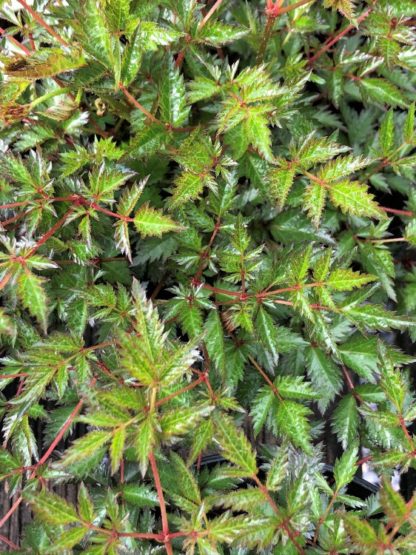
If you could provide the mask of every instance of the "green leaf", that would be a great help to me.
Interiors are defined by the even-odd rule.
[[[251,415],[253,422],[253,428],[255,436],[259,434],[265,424],[268,417],[269,417],[274,400],[274,394],[271,388],[267,386],[265,386],[258,391],[252,403],[251,410]]]
[[[187,120],[189,112],[186,102],[185,87],[183,77],[174,62],[171,56],[169,56],[160,85],[160,113],[162,121],[175,127],[179,127]]]
[[[365,270],[377,276],[388,295],[392,299],[396,302],[396,293],[394,287],[394,283],[393,279],[396,273],[394,261],[392,254],[386,245],[382,245],[360,242],[359,245],[359,253],[361,264]]]
[[[316,227],[319,227],[323,211],[325,206],[327,195],[327,190],[321,185],[312,181],[307,187],[305,191],[304,200],[304,208],[307,212],[308,216]]]
[[[274,323],[272,318],[261,305],[258,312],[255,323],[259,339],[264,346],[270,359],[270,364],[277,364],[279,357],[277,328]]]
[[[270,172],[268,177],[269,181],[269,185],[267,191],[268,196],[275,202],[276,202],[279,208],[283,208],[286,202],[287,197],[292,187],[296,171],[294,167],[288,165],[274,169]]]
[[[360,546],[374,547],[377,542],[377,536],[375,531],[369,523],[355,515],[350,513],[344,516],[345,523],[348,531],[351,535],[355,543],[356,543]]]
[[[159,420],[161,431],[165,439],[181,436],[194,428],[203,417],[211,412],[212,408],[203,404],[201,406],[195,405],[191,407],[183,408],[180,412],[176,409],[165,413]]]
[[[134,223],[139,233],[145,237],[150,236],[155,236],[159,237],[164,233],[172,231],[178,231],[182,228],[176,224],[172,219],[159,211],[151,207],[147,204],[144,204],[134,216]]]
[[[351,154],[338,157],[325,165],[319,171],[318,178],[328,182],[333,182],[348,176],[367,166],[371,161],[370,159],[356,156]]]
[[[126,438],[126,427],[121,427],[114,432],[110,447],[111,470],[112,474],[115,474],[119,468],[123,455],[125,442]]]
[[[26,492],[25,496],[35,512],[37,514],[47,522],[54,525],[64,525],[74,523],[80,521],[73,506],[57,495],[43,490],[40,492]]]
[[[339,441],[342,445],[345,448],[351,445],[357,439],[358,435],[359,416],[356,401],[352,394],[348,394],[341,399],[336,407],[332,417],[332,427]]]
[[[281,435],[285,436],[297,447],[301,448],[307,453],[312,453],[312,446],[310,442],[310,424],[308,420],[308,417],[311,413],[310,409],[298,403],[288,400],[286,400],[278,403],[276,411],[276,426],[278,431]]]
[[[400,371],[395,368],[384,346],[380,343],[379,347],[380,351],[380,370],[381,375],[380,384],[387,397],[394,405],[399,414],[402,414],[406,392],[406,384]]]
[[[43,48],[38,51],[24,57],[19,56],[14,59],[10,59],[5,65],[3,69],[5,74],[14,79],[21,79],[26,80],[31,79],[35,80],[41,78],[52,77],[61,73],[72,71],[81,67],[86,63],[82,53],[78,50],[67,50],[65,53],[57,48]]]
[[[122,495],[126,502],[138,507],[143,508],[153,508],[159,504],[157,493],[150,487],[144,484],[129,483],[122,485],[121,489]]]
[[[215,436],[223,452],[224,456],[242,470],[247,476],[251,476],[257,473],[257,467],[255,454],[244,433],[236,428],[232,421],[228,417],[223,416],[215,419]]]
[[[389,110],[383,119],[382,123],[380,127],[379,136],[379,142],[381,154],[382,156],[387,158],[389,156],[394,145],[394,114],[393,110]]]
[[[64,455],[60,463],[62,466],[67,467],[74,463],[87,458],[91,458],[97,452],[111,439],[111,433],[104,431],[92,431],[85,435],[74,441],[71,447],[65,451]]]
[[[148,417],[138,426],[137,433],[135,440],[135,450],[137,459],[139,463],[141,472],[144,477],[148,466],[148,458],[150,453],[153,449],[156,440],[155,433],[155,424],[152,416]]]
[[[17,287],[16,291],[19,298],[23,305],[29,312],[33,316],[38,320],[45,332],[47,328],[47,297],[44,288],[45,279],[34,274],[25,268],[23,272],[21,272],[18,278]]]
[[[78,511],[81,518],[82,519],[87,522],[92,522],[94,519],[94,506],[88,491],[84,483],[82,483],[79,488],[78,493]]]
[[[335,143],[329,138],[325,137],[321,138],[317,138],[314,134],[311,134],[306,137],[296,153],[296,158],[303,169],[307,169],[316,164],[324,162],[332,158],[338,154],[348,151],[348,147]]]
[[[376,280],[377,279],[373,276],[356,272],[350,269],[337,269],[332,271],[330,275],[327,279],[327,283],[329,287],[337,291],[350,291],[355,288],[359,288],[363,286]]]
[[[408,143],[413,143],[415,134],[415,114],[416,104],[414,101],[410,106],[408,110],[407,116],[405,122],[403,134],[404,134],[404,141]]]
[[[13,336],[15,335],[16,330],[14,321],[12,317],[6,313],[4,309],[0,309],[0,334],[8,335]]]
[[[201,421],[194,431],[192,435],[192,445],[190,451],[188,460],[188,464],[192,464],[198,457],[208,446],[211,442],[214,434],[213,424],[211,419],[207,419]]]
[[[405,501],[399,493],[393,489],[391,483],[386,478],[383,482],[383,485],[380,492],[380,500],[384,510],[386,514],[392,522],[400,522],[405,520],[409,512],[408,508]]]
[[[283,445],[279,450],[276,456],[274,457],[267,474],[266,485],[267,489],[271,491],[278,491],[280,488],[287,475],[289,462],[288,456],[288,452]]]
[[[307,348],[306,357],[308,375],[311,380],[314,390],[319,393],[318,402],[318,406],[323,414],[330,403],[341,390],[343,382],[340,370],[330,357],[322,349],[315,347]]]
[[[225,369],[225,356],[224,333],[220,317],[217,310],[211,310],[205,324],[205,342],[209,357],[214,361],[218,369],[224,374]]]
[[[303,380],[303,378],[299,376],[279,376],[275,379],[274,384],[282,397],[285,399],[303,399],[305,400],[317,398],[317,394],[312,388],[310,383]]]
[[[58,538],[54,538],[53,545],[50,549],[51,549],[50,553],[61,553],[65,551],[74,547],[75,545],[80,543],[89,530],[87,527],[73,527],[60,534]]]
[[[358,333],[350,337],[347,342],[339,346],[339,351],[342,361],[345,365],[353,370],[360,376],[371,383],[375,383],[375,376],[378,371],[378,345],[376,337],[364,337]]]
[[[399,315],[394,312],[386,310],[382,306],[370,304],[360,306],[350,306],[343,310],[344,314],[354,323],[359,327],[366,327],[371,329],[375,329],[387,331],[392,328],[395,329],[404,329],[407,327],[416,325],[414,321],[408,317]]]
[[[337,459],[334,466],[334,476],[336,484],[336,491],[340,491],[342,488],[350,483],[357,472],[358,450],[356,447],[351,447],[343,453],[340,459]]]
[[[238,27],[225,24],[220,21],[210,21],[197,31],[196,39],[197,40],[215,47],[220,47],[220,46],[237,40],[245,35],[247,31]]]
[[[343,15],[350,20],[354,20],[354,0],[323,0],[324,7],[336,9]]]
[[[350,214],[356,216],[362,216],[373,217],[379,219],[386,219],[385,214],[374,200],[374,196],[368,192],[367,187],[359,182],[346,180],[336,183],[332,183],[329,190],[330,199],[334,206],[341,209],[343,213]]]
[[[398,106],[406,108],[407,102],[402,92],[393,84],[385,79],[379,78],[365,78],[360,80],[360,85],[365,96],[379,104],[386,104],[394,107]]]

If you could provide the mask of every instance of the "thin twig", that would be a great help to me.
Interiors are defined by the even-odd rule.
[[[50,27],[42,17],[40,14],[39,14],[29,6],[25,0],[17,0],[46,31],[58,41],[61,45],[66,47],[70,46],[68,42],[64,40],[61,36]]]
[[[369,16],[372,11],[372,8],[369,8],[358,17],[356,21],[357,25],[353,24],[350,24],[341,31],[321,48],[315,55],[311,57],[308,61],[309,65],[313,65],[316,60],[318,59],[334,45],[342,38],[346,35],[352,30],[357,28],[358,24],[365,20]]]
[[[170,543],[169,536],[169,528],[167,516],[166,505],[165,501],[162,487],[158,470],[156,460],[153,452],[149,452],[149,460],[151,467],[154,479],[156,489],[159,501],[160,508],[162,521],[162,529],[165,543],[166,551],[168,555],[173,555],[172,547]]]
[[[217,10],[221,5],[223,1],[224,0],[217,0],[201,21],[198,26],[198,30],[201,30],[206,24],[211,17]]]

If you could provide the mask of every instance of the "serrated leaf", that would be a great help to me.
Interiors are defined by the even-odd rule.
[[[394,114],[393,110],[389,110],[384,117],[382,123],[380,127],[379,135],[378,139],[379,139],[380,150],[383,157],[387,158],[389,156],[394,145]]]
[[[375,382],[375,376],[378,371],[378,362],[377,339],[374,337],[364,337],[360,334],[357,333],[350,337],[347,342],[339,346],[339,350],[342,360],[345,365],[353,370],[360,376],[366,380],[373,383]]]
[[[79,50],[68,50],[64,53],[60,49],[52,48],[42,48],[42,49],[28,55],[23,58],[19,56],[14,59],[10,59],[5,65],[3,69],[4,73],[13,79],[34,80],[42,78],[51,77],[67,71],[72,71],[85,65],[85,59]]]
[[[112,474],[116,473],[120,465],[123,455],[126,438],[126,427],[119,427],[114,433],[111,441],[110,448],[111,470]]]
[[[346,177],[365,167],[370,163],[370,159],[362,157],[358,157],[350,154],[345,156],[341,156],[329,162],[319,170],[318,177],[327,182],[332,182]]]
[[[64,499],[53,493],[45,491],[40,492],[28,492],[24,495],[36,513],[51,524],[58,525],[62,525],[74,523],[80,521],[73,506],[66,502]]]
[[[92,431],[73,442],[72,446],[66,450],[60,464],[65,467],[67,467],[74,463],[86,458],[90,458],[104,446],[111,438],[111,433],[104,431]]]
[[[281,485],[287,474],[289,461],[287,449],[283,445],[279,450],[276,456],[274,457],[267,474],[266,485],[267,489],[271,491],[277,491],[280,489]]]
[[[174,63],[173,58],[169,56],[160,86],[160,113],[162,121],[176,127],[180,126],[188,119],[189,109],[186,104],[186,98],[184,80],[179,70]]]
[[[347,514],[344,518],[346,526],[354,541],[356,543],[360,546],[365,546],[374,547],[377,543],[377,536],[375,531],[368,522],[364,520],[353,514]]]
[[[308,417],[311,413],[310,409],[298,403],[288,400],[286,400],[278,403],[276,411],[276,426],[279,433],[286,437],[296,446],[308,453],[312,453],[312,446],[310,442],[310,424],[308,420]]]
[[[276,202],[279,208],[283,208],[286,202],[287,197],[293,185],[295,174],[295,168],[290,166],[273,169],[268,175],[269,185],[267,191],[269,197]]]
[[[301,376],[279,376],[275,379],[274,384],[282,397],[285,399],[303,399],[305,400],[317,398],[317,393],[312,388],[310,383],[305,381]]]
[[[215,363],[218,369],[223,373],[225,370],[225,356],[224,337],[224,333],[220,317],[217,310],[211,310],[205,324],[205,342],[208,354]]]
[[[393,84],[385,79],[379,78],[365,78],[360,80],[360,85],[366,96],[377,103],[384,105],[385,104],[396,107],[396,106],[405,107],[407,102],[402,92]]]
[[[325,206],[327,195],[327,190],[321,185],[312,181],[307,187],[305,191],[304,198],[304,208],[307,212],[308,216],[312,221],[315,227],[319,227],[323,211]]]
[[[79,527],[73,527],[59,534],[59,537],[55,538],[53,544],[50,549],[50,553],[56,553],[60,554],[69,549],[73,548],[76,544],[80,543],[89,530],[87,527],[77,526]]]
[[[358,436],[358,432],[359,416],[356,401],[353,395],[349,394],[342,398],[335,409],[332,418],[332,427],[339,441],[342,445],[344,449],[351,445],[355,441]]]
[[[316,164],[324,162],[332,158],[338,154],[348,151],[348,147],[334,143],[331,139],[326,137],[320,138],[315,137],[314,134],[309,134],[305,139],[296,153],[296,159],[302,168],[307,169]]]
[[[332,360],[330,356],[321,349],[316,347],[310,347],[306,353],[306,359],[308,375],[311,380],[314,390],[319,393],[318,406],[323,414],[329,404],[341,390],[343,382],[340,370]]]
[[[147,204],[144,204],[134,216],[134,223],[139,233],[145,237],[150,236],[155,236],[159,237],[164,233],[175,231],[179,231],[181,228],[172,219],[161,212],[151,207]]]
[[[155,431],[155,424],[152,417],[148,417],[137,427],[137,434],[135,440],[135,451],[137,459],[139,463],[141,472],[144,477],[148,466],[148,458],[150,453],[153,449],[156,440]]]
[[[255,321],[256,329],[260,342],[263,344],[270,358],[271,364],[277,364],[279,357],[278,342],[277,329],[272,318],[263,307],[260,307]]]
[[[210,21],[197,31],[196,39],[211,46],[218,47],[224,44],[237,40],[245,35],[247,31],[236,26],[228,25],[220,21]]]
[[[157,493],[150,487],[144,484],[129,483],[122,485],[121,490],[123,498],[129,503],[135,506],[142,508],[153,508],[159,504]]]
[[[236,427],[228,417],[223,416],[215,419],[216,437],[225,457],[233,463],[249,476],[256,474],[257,470],[256,458],[253,450],[244,433]]]
[[[44,331],[47,329],[47,298],[44,288],[45,279],[34,274],[25,268],[23,272],[21,272],[18,278],[17,287],[16,291],[19,298],[23,305],[29,312],[33,316],[39,321]]]
[[[407,327],[416,325],[415,321],[407,317],[399,315],[394,312],[386,310],[382,306],[370,304],[360,306],[351,306],[344,310],[344,314],[353,322],[360,326],[367,327],[371,329],[383,330],[386,331],[392,328],[395,329],[404,329]]]
[[[409,107],[405,122],[403,133],[404,137],[404,141],[411,144],[414,140],[415,128],[415,114],[416,104],[414,101]]]
[[[192,444],[188,460],[188,464],[193,463],[197,458],[208,446],[212,440],[214,433],[213,423],[211,419],[207,419],[200,422],[192,435]]]
[[[265,386],[258,391],[252,403],[250,415],[251,415],[253,423],[253,428],[255,436],[259,434],[265,424],[268,417],[269,417],[270,413],[274,400],[274,394],[271,388],[267,386]]]
[[[84,483],[82,483],[79,488],[78,493],[78,512],[81,518],[82,519],[87,522],[92,522],[94,519],[94,506],[88,491]]]
[[[343,454],[340,458],[336,460],[334,467],[334,476],[336,484],[336,490],[338,491],[351,482],[357,471],[356,463],[358,460],[358,449],[355,447],[349,447]]]
[[[405,501],[400,494],[400,493],[394,490],[391,483],[386,478],[383,482],[383,486],[380,492],[380,500],[384,510],[391,522],[400,522],[405,519],[411,510],[411,507],[408,508]]]
[[[331,201],[334,205],[342,210],[342,212],[357,216],[362,216],[373,217],[379,219],[384,219],[387,217],[374,200],[374,196],[369,193],[366,186],[356,181],[347,181],[349,180],[331,184],[329,190],[329,194]]]
[[[376,280],[377,279],[373,276],[356,272],[350,269],[335,269],[330,275],[327,279],[327,283],[329,287],[337,291],[350,291],[355,288],[359,288],[363,286]]]

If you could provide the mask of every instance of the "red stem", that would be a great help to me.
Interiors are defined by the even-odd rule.
[[[163,538],[165,543],[166,551],[168,555],[173,555],[173,551],[169,539],[169,528],[165,501],[162,487],[154,453],[150,451],[149,456],[149,460],[151,467],[154,479],[156,489],[159,501],[160,509],[161,513],[162,523]]]
[[[17,0],[46,31],[58,41],[61,45],[66,47],[70,46],[68,42],[63,39],[59,34],[52,29],[40,15],[29,6],[25,0]]]
[[[13,542],[3,535],[0,534],[0,541],[1,541],[6,544],[12,549],[15,550],[19,550],[19,546],[17,545]]]
[[[65,222],[71,214],[73,210],[70,208],[47,232],[43,235],[35,245],[29,252],[25,257],[25,259],[30,258],[49,238],[53,236],[55,232],[63,226]]]
[[[19,202],[15,202],[7,204],[1,205],[0,204],[0,209],[10,209],[22,206],[25,206],[29,203],[26,201],[21,201]]]
[[[198,26],[198,30],[202,29],[211,17],[215,12],[221,5],[223,1],[224,0],[216,0],[216,1],[201,21]]]
[[[52,442],[47,450],[35,466],[35,469],[46,462],[49,458],[67,431],[82,408],[85,400],[81,399],[74,408],[68,417],[64,424],[55,438]]]
[[[3,526],[9,519],[14,513],[22,502],[24,497],[20,496],[13,504],[9,510],[0,521],[0,528],[4,527]]]
[[[257,362],[251,355],[249,355],[249,359],[252,364],[267,383],[270,387],[275,395],[279,400],[282,400],[280,393],[277,388],[269,377],[266,373]]]
[[[382,206],[380,207],[384,212],[411,217],[415,216],[415,213],[411,211],[407,210],[403,210],[397,209]]]
[[[0,35],[2,35],[16,46],[22,50],[26,55],[30,55],[31,53],[29,49],[28,49],[18,41],[12,36],[8,34],[6,30],[1,27],[0,28]]]
[[[337,35],[327,42],[324,45],[314,56],[309,59],[308,63],[311,65],[318,59],[342,38],[352,30],[356,29],[356,25],[350,24],[337,34]],[[356,21],[357,25],[367,18],[370,14],[373,8],[369,8],[358,17]]]
[[[83,405],[84,401],[82,398],[77,404],[71,413],[55,438],[47,450],[38,462],[33,466],[33,470],[30,476],[31,479],[36,475],[36,471],[38,467],[46,462],[58,444],[73,421],[80,411]],[[0,521],[0,528],[5,524],[14,513],[22,502],[23,498],[20,496],[14,503],[7,513]],[[95,383],[97,378],[93,378],[90,384],[91,388]]]
[[[118,87],[123,93],[127,99],[132,105],[143,113],[149,119],[154,123],[162,123],[133,97],[127,89],[122,83],[119,83]]]
[[[201,375],[198,379],[188,385],[173,393],[161,399],[155,403],[155,407],[158,407],[163,405],[181,394],[191,390],[198,386],[198,385],[206,380],[206,379],[205,375]]]
[[[205,250],[201,254],[201,259],[198,268],[192,281],[196,285],[198,285],[204,269],[205,261],[209,255],[212,246],[221,226],[221,221],[219,216],[216,222],[208,244]]]

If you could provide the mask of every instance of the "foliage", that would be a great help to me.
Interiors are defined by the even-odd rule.
[[[1,222],[0,266],[2,367],[0,379],[3,446],[0,450],[0,478],[17,501],[0,522],[3,526],[22,502],[33,509],[33,522],[25,528],[18,544],[0,535],[12,553],[112,555],[124,553],[250,554],[416,553],[415,498],[406,499],[391,486],[392,472],[416,469],[416,440],[411,431],[416,411],[413,379],[407,368],[414,359],[396,346],[406,338],[415,339],[416,278],[413,266],[416,237],[416,176],[414,3],[410,0],[243,1],[149,0],[69,0],[65,1],[1,2],[0,198]],[[356,474],[369,461],[383,480],[378,494],[363,500],[350,493]],[[78,500],[75,504],[54,493],[55,484],[77,483]],[[324,470],[328,442],[339,446],[331,482]],[[204,455],[220,452],[222,462],[207,466]]]

